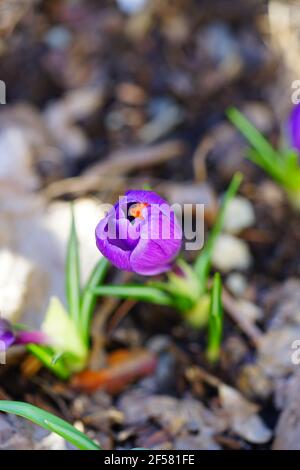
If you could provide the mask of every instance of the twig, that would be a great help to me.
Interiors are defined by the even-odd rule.
[[[232,296],[228,292],[224,287],[223,292],[222,298],[224,306],[227,312],[231,317],[237,324],[242,331],[250,338],[255,347],[258,347],[263,334],[259,328],[255,325],[250,322],[247,317],[241,314],[240,308],[237,304]]]
[[[107,334],[110,335],[116,328],[122,320],[137,303],[137,300],[128,299],[123,302],[122,303],[117,309],[109,322],[107,329]]]
[[[107,177],[118,176],[124,175],[137,170],[146,168],[150,166],[164,163],[174,158],[183,156],[185,148],[182,142],[178,140],[174,140],[163,143],[147,147],[131,148],[118,151],[111,154],[103,161],[94,165],[79,177],[69,178],[52,183],[45,189],[44,194],[48,199],[52,199],[60,197],[67,194],[82,193],[97,190],[100,181]]]
[[[186,377],[190,382],[194,382],[196,380],[201,380],[213,387],[218,389],[220,386],[224,384],[220,379],[204,370],[204,369],[197,365],[198,366],[193,366],[189,367],[186,371]]]
[[[105,347],[106,339],[104,332],[105,325],[108,319],[120,301],[119,299],[113,298],[106,298],[98,309],[94,318],[92,332],[92,340],[93,344],[90,356],[89,363],[89,368],[96,371],[99,367],[103,367],[105,364],[105,355],[104,351]]]

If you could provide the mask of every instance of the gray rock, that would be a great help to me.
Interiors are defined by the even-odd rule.
[[[288,383],[286,402],[286,404],[282,412],[277,425],[275,433],[275,438],[273,446],[273,450],[300,450],[300,397],[299,393],[300,385],[300,370],[298,370]]]
[[[21,418],[11,415],[0,414],[0,450],[30,450],[36,448],[36,444],[45,432],[44,432],[39,429],[34,425],[26,421]]]

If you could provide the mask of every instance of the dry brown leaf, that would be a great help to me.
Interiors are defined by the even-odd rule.
[[[222,407],[227,415],[230,429],[238,435],[249,442],[257,444],[262,444],[267,442],[271,439],[272,433],[266,426],[258,415],[259,407],[246,399],[236,390],[226,385],[222,384],[219,387],[219,394]]]
[[[87,370],[76,375],[72,380],[72,385],[77,389],[87,392],[93,392],[100,389],[112,393],[117,393],[124,389],[129,384],[139,378],[153,373],[156,367],[157,360],[155,355],[150,351],[139,349],[129,351],[124,349],[112,352],[107,358],[108,364],[106,367],[97,371]]]
[[[35,2],[35,0],[0,0],[0,36],[6,36],[12,32],[16,24],[20,21],[23,16],[28,10]]]

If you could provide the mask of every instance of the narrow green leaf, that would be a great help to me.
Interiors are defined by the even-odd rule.
[[[267,162],[273,164],[279,160],[280,156],[278,153],[267,140],[243,114],[235,108],[232,107],[227,110],[227,115],[229,119],[234,125],[244,136],[248,141],[256,150],[260,154],[262,159]]]
[[[221,278],[219,273],[215,273],[211,293],[211,297],[209,317],[208,333],[208,337],[207,356],[210,362],[216,362],[219,358],[223,329],[223,315],[222,298],[221,300],[222,292],[222,285]]]
[[[71,317],[77,327],[80,328],[80,301],[81,297],[80,284],[80,273],[79,250],[78,241],[76,229],[73,206],[72,205],[71,226],[70,233],[69,237],[67,251],[66,270],[66,295],[68,306],[68,310]]]
[[[0,400],[0,411],[13,414],[24,418],[42,427],[47,430],[52,431],[61,436],[66,440],[81,450],[102,450],[99,446],[85,435],[70,424],[62,419],[52,414],[30,404],[14,401]]]
[[[231,182],[225,194],[216,220],[214,226],[211,231],[208,239],[205,246],[198,257],[195,262],[194,268],[198,277],[200,285],[202,292],[206,291],[206,286],[209,273],[211,266],[211,259],[214,247],[216,240],[220,234],[223,226],[225,212],[229,202],[230,202],[237,192],[242,180],[242,176],[241,173],[236,173],[233,177]]]
[[[277,182],[282,185],[286,184],[285,183],[285,177],[282,166],[277,164],[276,162],[270,163],[272,162],[267,159],[263,159],[257,150],[253,148],[249,148],[247,152],[247,156],[250,161],[251,161],[259,167],[264,171],[272,178]]]
[[[61,359],[61,358],[53,362],[55,355],[51,349],[47,347],[39,345],[33,344],[26,345],[26,349],[38,359],[42,362],[42,364],[58,377],[62,380],[67,380],[70,376],[70,372]]]
[[[99,260],[91,274],[89,279],[86,284],[83,290],[81,300],[81,311],[80,315],[81,319],[81,334],[84,341],[86,345],[88,345],[90,333],[90,327],[91,319],[97,300],[97,295],[93,291],[93,289],[100,285],[103,282],[109,267],[109,261],[104,257]]]
[[[261,168],[273,179],[288,190],[300,190],[300,169],[296,152],[290,149],[288,151],[284,150],[280,152],[273,148],[271,144],[265,138],[242,113],[235,108],[231,108],[226,112],[229,119],[248,141],[252,147],[248,152],[248,158],[254,163]]]
[[[173,306],[173,299],[168,294],[157,288],[148,286],[136,285],[103,285],[105,286],[100,286],[93,290],[94,293],[101,296],[108,296],[129,299],[133,299],[152,303],[156,304],[169,306]]]

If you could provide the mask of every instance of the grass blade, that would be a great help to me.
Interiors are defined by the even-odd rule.
[[[81,310],[80,314],[81,322],[81,333],[84,341],[87,346],[89,341],[90,325],[91,319],[97,300],[97,296],[93,290],[103,282],[109,267],[109,261],[104,257],[99,260],[91,274],[89,279],[84,287],[81,299]]]
[[[14,401],[0,400],[0,411],[10,413],[24,418],[42,427],[47,430],[52,431],[63,437],[66,440],[81,450],[102,450],[99,446],[85,435],[70,424],[62,419],[52,414],[30,404]]]
[[[207,357],[210,362],[216,362],[219,358],[223,329],[223,311],[221,295],[222,295],[222,285],[221,278],[219,273],[215,273],[211,293],[211,298],[209,318],[208,331],[208,336]]]
[[[248,152],[248,157],[251,161],[264,170],[267,174],[288,191],[288,190],[299,192],[300,184],[300,168],[298,162],[298,156],[296,152],[290,149],[279,152],[275,149],[242,113],[235,108],[231,108],[227,110],[228,118],[247,140],[252,146]]]
[[[294,180],[294,175],[289,170],[290,165],[289,162],[289,158],[285,158],[284,154],[280,153],[275,149],[272,146],[268,141],[242,113],[235,108],[231,108],[227,110],[227,116],[232,123],[241,133],[252,146],[248,153],[248,158],[254,163],[262,169],[281,185],[285,186],[293,185],[293,181],[290,182],[290,175]]]
[[[209,273],[211,265],[211,260],[212,254],[216,240],[220,233],[223,227],[225,211],[228,205],[228,204],[237,192],[242,180],[242,176],[240,173],[236,173],[233,178],[224,196],[216,221],[212,229],[208,239],[205,246],[198,257],[195,262],[194,268],[197,275],[200,283],[200,287],[203,292],[206,290],[206,286]]]
[[[80,272],[79,251],[78,240],[76,230],[74,212],[73,206],[72,205],[71,224],[70,235],[69,237],[67,250],[66,269],[66,296],[68,305],[68,309],[69,313],[75,324],[80,329],[80,301],[81,297],[80,284]]]
[[[273,165],[280,160],[280,156],[276,150],[272,146],[247,118],[239,111],[233,107],[227,110],[227,115],[229,119],[234,125],[243,135],[247,140],[255,149],[260,155],[262,160],[268,165]]]
[[[148,286],[137,285],[131,284],[133,285],[108,285],[100,286],[93,290],[94,293],[101,296],[108,296],[121,298],[138,300],[152,303],[162,305],[170,306],[174,306],[173,299],[168,294],[157,288]]]

